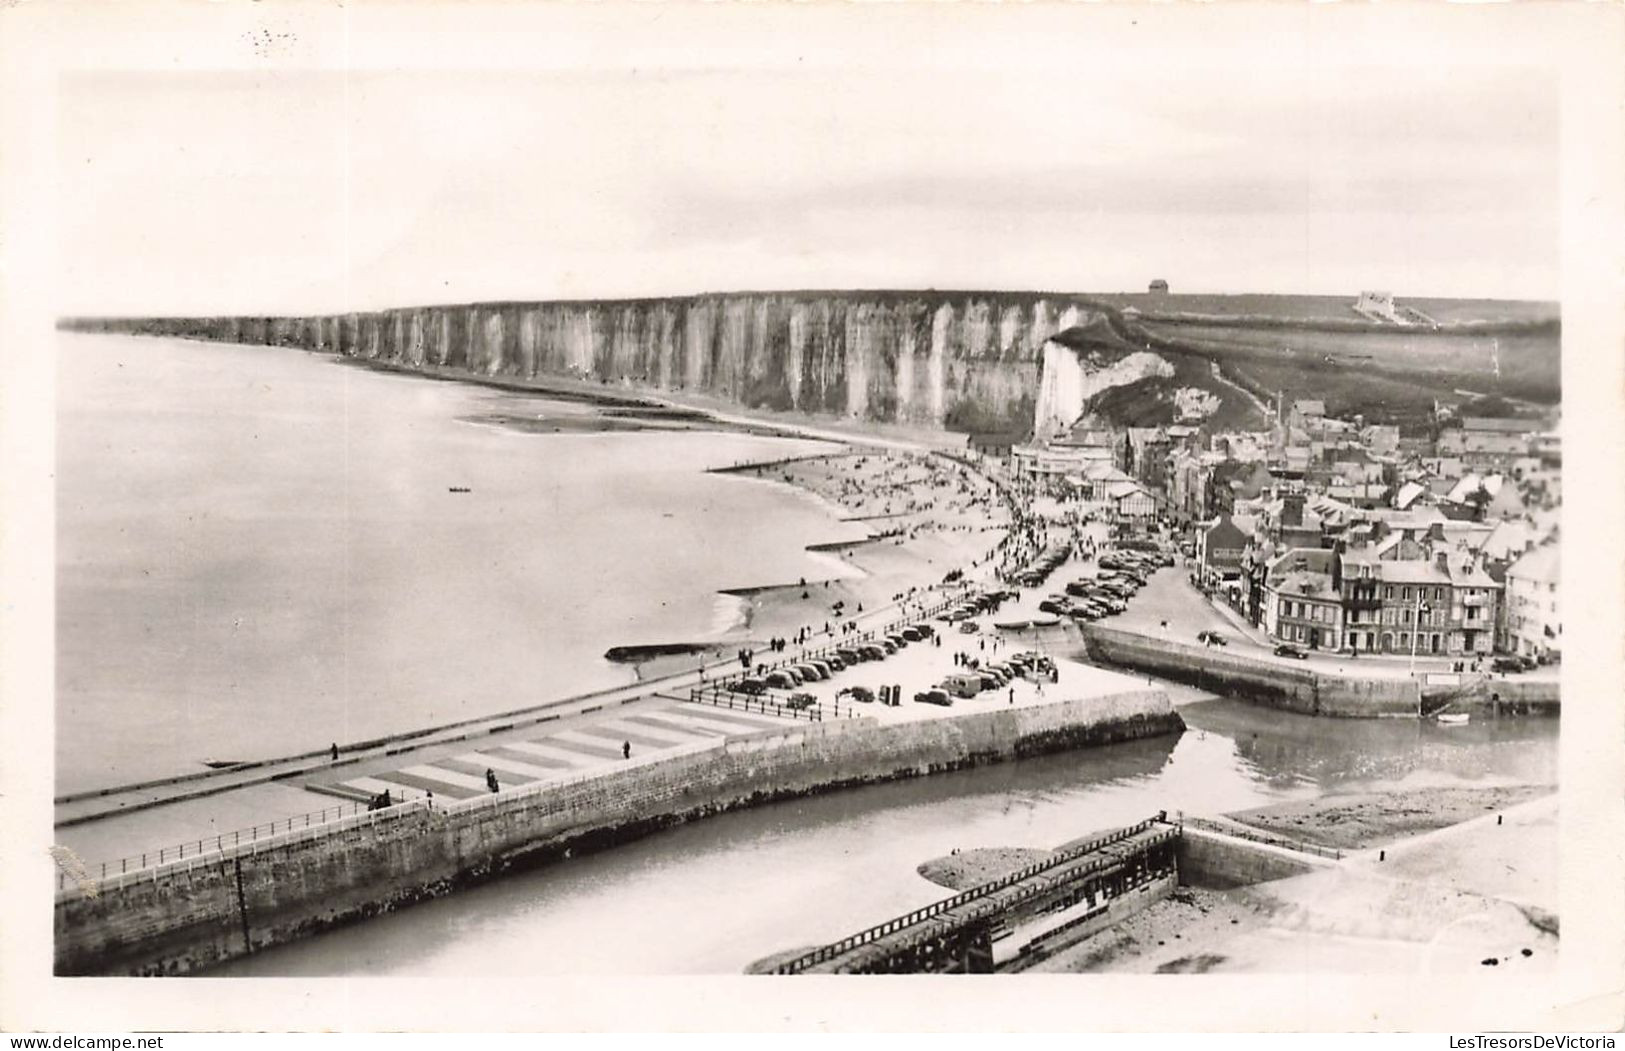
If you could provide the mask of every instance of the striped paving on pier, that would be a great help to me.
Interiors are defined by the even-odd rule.
[[[630,743],[634,756],[641,757],[729,737],[785,728],[792,720],[777,716],[675,700],[662,706],[641,708],[634,713],[604,712],[601,717],[528,738],[512,738],[438,759],[417,759],[400,767],[342,779],[307,783],[308,790],[360,801],[371,800],[387,790],[395,800],[423,798],[426,794],[453,801],[487,794],[486,771],[496,775],[499,791],[574,777],[611,767],[623,761],[622,743]]]

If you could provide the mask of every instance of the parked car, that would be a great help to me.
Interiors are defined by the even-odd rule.
[[[793,694],[785,701],[785,707],[794,710],[803,710],[811,707],[816,703],[816,699],[812,694],[802,692]]]
[[[866,659],[864,655],[856,648],[848,647],[843,647],[836,652],[849,666],[860,662]]]
[[[749,695],[760,695],[766,691],[767,686],[760,678],[747,677],[729,684],[728,689],[732,692]]]
[[[1288,644],[1282,644],[1275,647],[1273,653],[1278,656],[1304,660],[1308,658],[1308,654],[1298,647]]]
[[[1197,633],[1197,639],[1211,646],[1222,646],[1227,645],[1228,640],[1218,632],[1210,630],[1205,630]]]
[[[921,633],[923,638],[932,638],[935,634],[934,628],[928,624],[922,623],[914,626]]]
[[[979,675],[965,674],[955,674],[945,677],[939,687],[959,697],[973,697],[983,689],[982,682]]]
[[[934,688],[918,692],[914,696],[915,702],[932,704],[946,707],[951,706],[953,702],[952,698],[944,689]]]
[[[910,641],[920,641],[926,637],[920,630],[918,626],[909,626],[902,629],[900,633],[902,637]]]
[[[859,647],[859,651],[868,659],[873,660],[882,660],[888,655],[888,651],[880,645],[872,642]]]
[[[975,621],[966,621],[960,625],[960,632],[964,634],[977,634],[980,630],[980,625]]]
[[[787,690],[792,689],[800,683],[786,671],[781,669],[769,673],[763,680],[766,686],[778,689]]]
[[[852,686],[842,690],[837,696],[843,695],[848,696],[853,700],[862,703],[874,703],[875,695],[871,689],[861,686]]]
[[[1516,673],[1530,670],[1536,666],[1534,662],[1525,657],[1514,655],[1504,655],[1493,659],[1492,664],[1492,669],[1497,672],[1506,673]]]

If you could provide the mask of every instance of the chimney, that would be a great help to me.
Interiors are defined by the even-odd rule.
[[[1448,567],[1449,555],[1447,551],[1442,550],[1436,553],[1435,562],[1436,566],[1441,570],[1448,571]]]
[[[1282,516],[1282,526],[1302,527],[1305,496],[1301,493],[1287,494],[1283,499]]]

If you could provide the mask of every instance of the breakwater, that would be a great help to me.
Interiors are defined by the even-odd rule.
[[[1459,676],[1449,683],[1430,683],[1427,677],[1387,677],[1333,674],[1191,644],[1093,625],[1081,626],[1082,647],[1089,661],[1147,672],[1213,692],[1303,714],[1358,718],[1415,716],[1440,711],[1486,710],[1514,714],[1557,714],[1560,687],[1556,681],[1495,679],[1483,676]]]
[[[1162,690],[1141,690],[1048,704],[888,724],[867,718],[805,724],[713,742],[673,755],[653,756],[574,783],[511,791],[433,808],[418,802],[362,815],[328,827],[204,854],[181,863],[72,887],[58,895],[55,916],[57,974],[180,974],[442,894],[514,868],[629,839],[710,814],[855,785],[924,775],[1039,754],[1177,732],[1184,724]]]

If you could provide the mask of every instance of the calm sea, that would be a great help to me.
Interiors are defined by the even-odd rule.
[[[797,491],[706,469],[835,448],[819,443],[700,431],[531,433],[478,421],[493,416],[580,419],[582,405],[356,368],[296,350],[64,333],[59,338],[57,484],[57,791],[64,792],[201,769],[201,761],[282,755],[517,707],[629,681],[630,672],[601,658],[610,645],[695,640],[729,626],[739,609],[716,590],[830,575],[830,561],[802,550],[808,544],[864,536]]]

